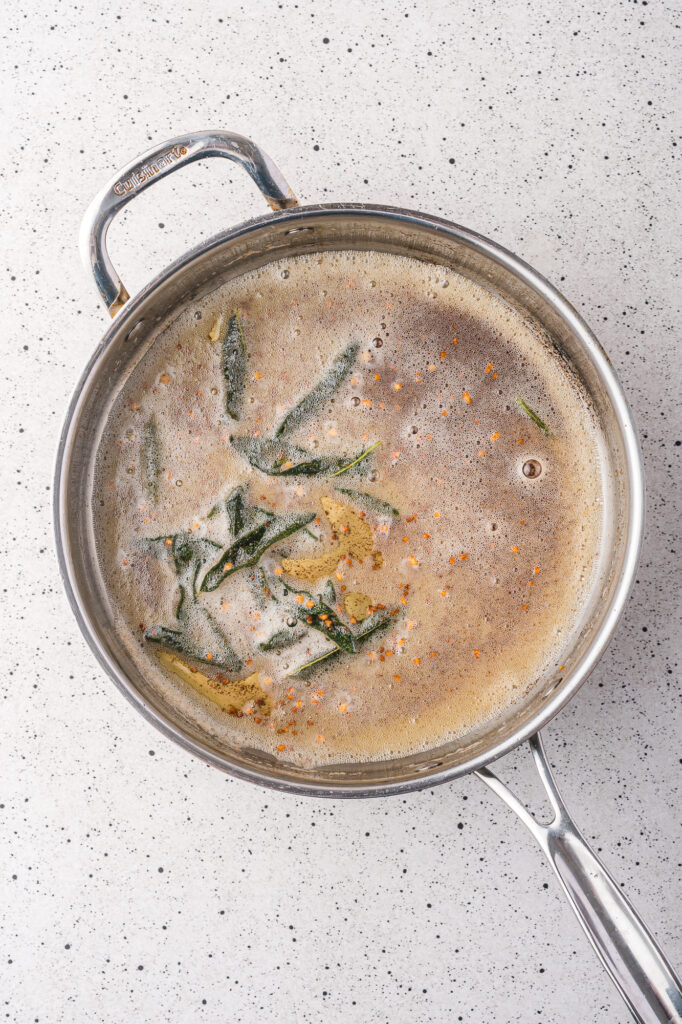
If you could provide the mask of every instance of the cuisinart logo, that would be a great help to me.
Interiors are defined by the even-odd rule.
[[[114,195],[121,196],[133,191],[145,182],[159,173],[174,162],[179,160],[189,151],[183,146],[175,146],[151,163],[147,164],[134,171],[124,180],[116,182],[113,187]]]

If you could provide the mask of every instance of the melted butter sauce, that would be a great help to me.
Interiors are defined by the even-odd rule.
[[[121,635],[144,673],[181,712],[227,745],[249,745],[303,765],[403,756],[438,745],[496,717],[558,663],[594,575],[603,512],[598,429],[577,381],[543,336],[497,297],[447,269],[387,254],[345,252],[283,260],[236,279],[192,307],[160,334],[126,382],[101,440],[94,509],[100,560]],[[232,715],[164,668],[142,631],[159,622],[173,628],[178,592],[172,561],[149,553],[143,540],[186,530],[224,546],[232,541],[226,516],[207,513],[239,484],[252,504],[277,513],[315,512],[309,533],[300,531],[271,547],[259,562],[269,578],[319,595],[326,580],[306,584],[282,572],[282,560],[321,557],[338,541],[324,512],[324,501],[342,502],[370,525],[377,557],[344,559],[332,575],[339,617],[348,623],[343,596],[353,593],[395,612],[388,625],[354,653],[340,654],[303,679],[290,674],[331,647],[328,637],[312,629],[282,651],[264,651],[258,646],[287,624],[282,601],[258,599],[243,569],[197,600],[228,636],[244,665],[230,680],[258,673],[273,713]],[[231,434],[263,438],[273,431],[352,340],[361,346],[351,373],[322,409],[298,427],[289,439],[313,455],[351,456],[380,441],[372,455],[339,477],[272,477],[253,468],[230,445]],[[241,312],[247,355],[247,380],[239,422],[225,414],[220,347],[209,335],[217,317],[233,308]],[[160,468],[155,503],[145,491],[141,443],[151,414],[157,422]],[[398,516],[361,506],[337,487],[370,494],[398,510]],[[520,396],[552,430],[548,437],[518,406]]]

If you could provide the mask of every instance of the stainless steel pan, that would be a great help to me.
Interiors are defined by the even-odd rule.
[[[587,935],[636,1019],[645,1023],[682,1021],[682,993],[678,979],[636,912],[575,827],[556,788],[538,732],[578,690],[602,654],[617,624],[633,579],[643,527],[643,475],[636,432],[627,403],[606,354],[579,315],[551,285],[523,261],[490,240],[445,220],[397,208],[352,204],[301,207],[272,161],[248,139],[224,131],[202,131],[168,141],[121,169],[96,198],[85,215],[82,237],[83,255],[113,320],[81,377],[68,410],[58,449],[55,486],[56,543],[65,589],[84,636],[104,669],[131,703],[164,734],[209,763],[240,778],[296,793],[330,797],[384,796],[432,786],[473,771],[517,813],[547,855]],[[277,760],[261,751],[223,746],[165,702],[136,667],[115,629],[99,570],[91,517],[94,459],[102,429],[117,393],[160,329],[186,306],[233,277],[275,259],[332,249],[386,251],[446,265],[490,289],[542,327],[582,380],[601,423],[606,449],[606,521],[597,582],[562,658],[564,670],[539,679],[531,691],[497,718],[458,741],[409,758],[306,770]],[[245,168],[274,212],[218,234],[169,266],[131,300],[108,256],[105,234],[116,213],[137,194],[186,163],[211,156],[226,157]],[[528,739],[555,816],[547,825],[537,822],[486,765]]]

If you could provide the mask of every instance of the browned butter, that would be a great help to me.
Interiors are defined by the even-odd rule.
[[[128,379],[101,439],[94,509],[100,560],[120,632],[142,670],[181,712],[227,744],[249,745],[301,764],[371,760],[405,755],[450,741],[504,710],[558,664],[594,575],[603,515],[599,435],[595,420],[574,376],[542,333],[497,297],[444,267],[381,253],[337,252],[279,261],[235,279],[192,307],[162,332]],[[177,629],[178,580],[169,551],[151,550],[145,539],[187,534],[216,544],[197,581],[232,541],[227,514],[210,511],[240,484],[249,503],[277,516],[305,512],[313,517],[307,527],[268,548],[259,561],[271,593],[259,593],[248,567],[232,573],[212,592],[200,592],[185,617],[199,644],[212,642],[200,633],[208,611],[240,659],[240,670],[228,671],[143,639],[155,624]],[[313,457],[337,456],[347,462],[376,444],[370,455],[337,476],[271,476],[252,466],[232,445],[229,437],[267,438],[353,341],[359,346],[356,360],[340,388],[287,438]],[[334,647],[328,636],[291,612],[291,601],[303,590],[317,600],[331,580],[334,617],[357,633],[365,615],[383,611],[390,621],[351,652],[342,651],[298,677],[297,669]],[[219,329],[231,311],[239,311],[246,353],[246,376],[238,421],[226,414]],[[141,451],[150,417],[155,422],[157,453],[155,498],[149,492],[149,460]],[[299,639],[280,650],[261,649],[276,633],[289,630]],[[551,431],[548,437],[518,404],[521,397]],[[291,574],[302,563],[308,577]]]

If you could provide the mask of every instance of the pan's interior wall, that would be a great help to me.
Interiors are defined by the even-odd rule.
[[[73,565],[77,594],[89,626],[117,673],[131,682],[147,717],[161,720],[202,746],[206,756],[227,761],[239,769],[270,772],[273,784],[307,782],[338,787],[365,785],[377,787],[462,766],[518,733],[564,690],[567,699],[594,637],[610,606],[625,555],[629,518],[629,482],[622,433],[608,390],[583,342],[542,293],[519,277],[500,257],[494,258],[474,236],[460,237],[426,224],[370,211],[344,212],[330,210],[298,211],[251,224],[188,255],[161,282],[153,282],[115,322],[94,358],[75,416],[62,487],[62,509],[68,541],[67,554]],[[163,701],[138,670],[112,626],[107,596],[101,581],[90,513],[96,449],[112,404],[122,384],[157,335],[190,302],[214,290],[230,278],[275,259],[329,249],[371,249],[397,253],[448,266],[495,292],[542,328],[582,380],[600,422],[604,443],[604,518],[600,565],[594,586],[562,659],[565,670],[539,679],[533,689],[501,716],[455,743],[411,758],[367,764],[335,765],[309,771],[284,764],[257,750],[225,749]]]

